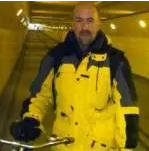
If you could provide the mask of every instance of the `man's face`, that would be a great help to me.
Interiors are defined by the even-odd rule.
[[[99,30],[99,21],[98,14],[96,9],[91,7],[92,8],[86,7],[87,8],[83,7],[85,8],[78,7],[80,8],[76,8],[74,12],[73,25],[73,29],[75,33],[76,37],[78,41],[85,45],[89,45],[95,38],[98,30]]]

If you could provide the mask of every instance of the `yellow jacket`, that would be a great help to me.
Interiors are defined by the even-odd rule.
[[[53,134],[63,137],[71,136],[75,138],[75,142],[71,145],[61,145],[53,148],[53,150],[70,151],[77,150],[81,151],[98,150],[109,150],[113,148],[120,149],[122,150],[135,148],[138,141],[138,117],[139,111],[136,102],[136,98],[135,89],[131,77],[131,73],[129,64],[123,53],[120,51],[107,44],[107,40],[103,32],[99,31],[98,35],[93,43],[85,54],[81,51],[78,45],[73,32],[69,33],[64,43],[60,44],[49,52],[42,61],[39,73],[34,82],[31,89],[32,94],[29,100],[24,103],[22,111],[23,118],[30,117],[37,119],[42,122],[44,116],[47,111],[50,104],[55,105],[56,107],[56,119],[53,128]]]

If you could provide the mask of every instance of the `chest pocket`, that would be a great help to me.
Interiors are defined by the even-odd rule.
[[[73,96],[74,92],[76,70],[75,65],[76,67],[76,60],[72,57],[65,57],[61,60],[61,64],[58,69],[55,75],[55,79],[54,83],[57,95],[56,94],[57,101],[56,99],[57,108],[61,110],[62,109],[68,114],[69,107],[71,103],[70,102],[70,96]]]
[[[76,70],[75,69],[74,65],[72,64],[63,63],[59,68],[57,74],[59,74],[63,73],[64,75],[64,73],[68,74],[71,73],[69,74],[74,73],[75,73]]]
[[[75,55],[69,55],[71,56],[66,56],[61,60],[61,64],[58,70],[58,72],[65,73],[70,73],[68,72],[72,73],[70,72],[74,73],[75,72],[78,65],[79,61]]]
[[[75,77],[76,68],[78,61],[75,56],[65,56],[61,61],[61,65],[60,65],[56,74],[55,82],[56,86],[56,87],[58,90],[62,90],[70,87],[70,85],[71,87]]]

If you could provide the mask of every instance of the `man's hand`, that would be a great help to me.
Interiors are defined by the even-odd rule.
[[[41,130],[38,126],[40,126],[40,122],[37,120],[33,118],[26,118],[22,120],[17,122],[13,123],[10,128],[10,132],[11,134],[14,138],[15,139],[19,141],[26,141],[26,142],[34,140],[40,136]]]

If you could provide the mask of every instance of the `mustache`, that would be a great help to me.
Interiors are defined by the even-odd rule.
[[[91,35],[91,31],[87,30],[81,30],[80,33],[81,36],[87,35]]]

